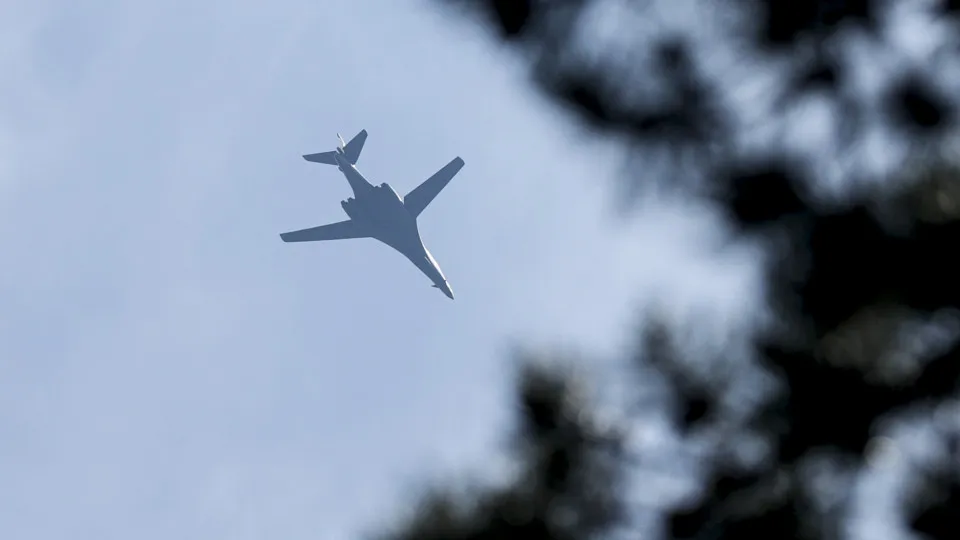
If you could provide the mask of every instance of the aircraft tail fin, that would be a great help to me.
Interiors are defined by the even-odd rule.
[[[364,128],[348,142],[346,144],[340,134],[337,134],[339,143],[337,149],[333,151],[304,155],[304,159],[311,162],[332,165],[338,165],[335,156],[338,153],[342,153],[350,163],[355,165],[358,161],[367,137],[367,133]]]

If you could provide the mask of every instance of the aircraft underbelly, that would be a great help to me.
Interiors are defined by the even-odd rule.
[[[351,218],[361,224],[371,237],[387,245],[404,256],[432,281],[437,279],[437,273],[431,265],[421,238],[415,217],[409,214],[401,199],[393,193],[388,193],[375,186],[373,191],[355,202]]]
[[[372,232],[372,236],[404,252],[420,247],[422,244],[416,222],[406,212],[400,201],[393,205],[391,201],[374,201],[366,208],[363,217],[367,226]]]
[[[381,228],[373,237],[393,248],[405,256],[409,258],[419,257],[423,251],[422,243],[419,237],[416,233],[410,235],[409,231]]]

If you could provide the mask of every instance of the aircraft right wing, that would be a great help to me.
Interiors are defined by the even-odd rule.
[[[424,210],[459,171],[464,166],[464,162],[460,157],[456,157],[449,163],[407,194],[404,198],[404,204],[410,214],[416,217]]]
[[[354,222],[350,220],[338,222],[311,228],[288,232],[280,234],[281,239],[285,242],[303,242],[337,240],[363,238],[367,237]]]

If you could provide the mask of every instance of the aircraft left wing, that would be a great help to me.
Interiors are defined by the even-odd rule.
[[[363,238],[367,237],[354,222],[350,220],[338,222],[329,224],[280,234],[281,239],[285,242],[303,242],[337,240]]]
[[[456,157],[449,163],[407,194],[404,198],[404,204],[410,214],[416,217],[424,210],[459,171],[464,166],[464,162],[460,157]]]

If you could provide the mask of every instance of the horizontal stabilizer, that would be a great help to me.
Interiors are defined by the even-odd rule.
[[[285,242],[303,242],[320,241],[339,240],[361,238],[367,237],[354,222],[349,220],[324,225],[280,234],[281,239]]]
[[[366,140],[367,138],[367,134],[366,129],[362,130],[349,141],[343,149],[345,157],[353,164],[356,165],[358,161]]]
[[[311,162],[324,164],[335,165],[337,164],[334,156],[336,152],[332,151],[328,151],[330,152],[325,152],[306,155],[303,156],[304,159]]]
[[[404,198],[404,204],[408,211],[412,216],[417,217],[433,200],[446,186],[465,164],[461,157],[456,157],[445,166],[410,192]]]
[[[367,137],[366,129],[362,130],[347,143],[343,145],[343,139],[338,135],[338,139],[340,143],[338,146],[339,150],[311,154],[303,156],[305,160],[312,162],[333,165],[337,165],[335,154],[342,151],[345,158],[352,164],[356,165],[358,161]]]

